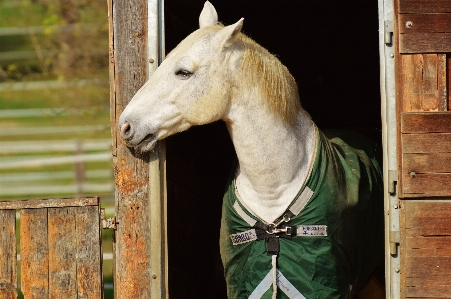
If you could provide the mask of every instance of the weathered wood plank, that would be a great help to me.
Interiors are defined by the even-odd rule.
[[[451,112],[436,112],[432,113],[424,112],[426,113],[418,112],[409,112],[401,114],[401,133],[447,133],[451,132]]]
[[[405,228],[406,232],[406,237],[415,237],[446,236],[451,236],[451,222],[449,218],[432,218],[421,217],[423,218],[418,218],[413,221],[408,220]],[[407,217],[408,219],[411,217]]]
[[[77,298],[77,281],[76,272],[77,268],[76,261],[77,248],[76,239],[76,229],[75,214],[76,208],[52,208],[48,209],[48,231],[49,253],[49,298],[59,299],[60,298]]]
[[[448,103],[446,111],[447,110],[451,110],[451,55],[447,54],[445,54],[446,56],[446,71],[447,77],[446,75],[447,81],[447,85]]]
[[[147,198],[149,195],[148,181],[143,179],[142,174],[136,173],[136,169],[143,169],[144,165],[137,162],[126,162],[126,159],[120,159],[119,164],[113,165],[117,169],[116,184],[117,191],[116,202],[116,219],[119,224],[115,234],[116,281],[115,290],[117,293],[117,298],[136,298],[142,296],[142,298],[151,298],[144,295],[150,293],[151,274],[149,270],[150,252],[150,233],[148,229],[150,221],[149,204]],[[120,151],[118,147],[118,156]]]
[[[451,212],[451,201],[443,200],[438,201],[420,200],[402,201],[401,218],[401,246],[402,250],[401,255],[401,278],[403,298],[449,298],[450,277],[451,269],[451,253],[448,248],[451,244],[451,220],[449,216]],[[448,288],[447,292],[443,291]]]
[[[451,196],[451,173],[434,173],[416,174],[414,178],[408,173],[403,173],[403,193],[405,197],[428,197],[447,196]]]
[[[419,154],[403,154],[403,169],[402,173],[408,175],[412,172],[415,172],[416,174],[431,173],[447,173],[451,172],[451,153],[423,153]]]
[[[419,54],[412,55],[401,55],[400,58],[401,70],[402,92],[401,92],[403,107],[402,111],[422,111],[421,106],[422,82],[423,75],[422,71],[423,61],[423,55]]]
[[[48,213],[47,209],[26,209],[21,210],[20,231],[21,265],[21,288],[25,298],[30,299],[34,299],[49,298],[49,281],[48,268],[49,264],[48,249]]]
[[[449,216],[451,212],[451,200],[437,200],[433,201],[427,200],[414,200],[412,201],[403,201],[404,211],[405,209],[409,221],[415,221],[415,219],[422,217],[434,219],[445,218],[450,218]],[[431,225],[434,223],[430,223]]]
[[[451,13],[436,13],[432,14],[400,14],[398,21],[399,29],[399,33],[403,34],[408,33],[406,34],[421,32],[435,32],[440,33],[447,32],[451,32]]]
[[[402,197],[409,197],[451,196],[451,112],[433,112],[431,113],[402,113],[401,118],[401,125],[402,165]]]
[[[418,200],[413,200],[411,201],[403,201],[403,210],[405,217],[405,219],[403,227],[405,232],[405,238],[426,237],[444,237],[451,236],[451,219],[449,215],[451,214],[451,201],[440,201]]]
[[[451,298],[451,292],[450,294],[451,284],[451,276],[447,275],[446,276],[434,277],[424,277],[406,278],[406,298],[413,298],[417,297],[424,298],[436,297],[441,298]]]
[[[152,273],[150,269],[150,245],[149,170],[149,155],[142,156],[129,149],[120,139],[117,128],[117,121],[122,111],[136,92],[147,80],[149,72],[147,33],[148,16],[147,11],[149,2],[136,0],[128,1],[113,1],[109,0],[110,43],[110,80],[112,87],[110,91],[111,121],[114,149],[113,165],[115,174],[116,194],[115,198],[116,218],[119,224],[115,233],[116,241],[114,245],[115,257],[115,298],[127,299],[132,298],[150,298],[152,279]]]
[[[406,277],[425,277],[450,276],[451,270],[451,257],[440,257],[432,256],[424,257],[410,256],[406,256],[406,269],[403,270],[406,271]]]
[[[400,206],[401,208],[399,212],[399,218],[400,236],[400,240],[398,256],[400,257],[400,269],[405,269],[405,255],[407,251],[406,248],[406,242],[404,241],[406,238],[406,215],[409,207],[414,200],[410,201],[400,200],[401,205]],[[405,275],[404,271],[400,271],[400,298],[406,298],[405,294],[406,290],[405,282]]]
[[[99,197],[87,197],[85,198],[70,198],[48,199],[40,199],[22,200],[0,201],[0,209],[35,209],[57,207],[66,207],[89,206],[99,206]]]
[[[75,208],[76,228],[76,247],[77,281],[77,291],[78,299],[91,299],[102,298],[102,281],[101,242],[99,207],[94,206],[93,206]]]
[[[112,128],[112,132],[116,131],[115,123],[113,125],[113,120],[116,121],[117,116],[116,115],[116,87],[115,89],[116,84],[115,82],[116,78],[115,69],[116,69],[115,64],[115,55],[114,50],[115,52],[114,39],[114,32],[113,27],[114,29],[113,16],[113,0],[107,0],[108,12],[109,34],[109,71],[110,103],[110,117]],[[112,144],[112,154],[114,158],[116,156],[117,142],[117,137],[113,133]]]
[[[415,237],[411,237],[405,238],[406,255],[412,257],[451,257],[451,250],[450,252],[451,244],[451,235],[443,235],[445,236],[440,236],[420,237],[422,236]]]
[[[16,210],[0,210],[0,298],[5,299],[17,299],[17,267],[16,232]]]
[[[431,133],[427,134],[402,134],[402,149],[403,153],[440,153],[447,153],[451,152],[451,133]]]
[[[447,94],[446,71],[446,61],[444,54],[435,54],[412,54],[400,56],[401,63],[400,64],[401,70],[400,75],[402,92],[400,94],[402,99],[403,107],[402,112],[408,112],[441,111],[445,110],[444,100]]]
[[[447,13],[451,12],[451,2],[448,0],[399,0],[399,5],[398,9],[399,13]]]
[[[423,86],[423,92],[422,109],[426,111],[438,111],[439,102],[438,91],[438,54],[423,54],[423,81],[422,79]]]
[[[438,61],[438,78],[437,82],[438,94],[438,99],[439,101],[438,106],[438,110],[441,111],[447,111],[448,109],[448,90],[449,86],[448,85],[447,78],[449,73],[447,73],[447,54],[439,54],[437,55]]]
[[[417,32],[419,33],[399,34],[399,45],[400,53],[408,54],[409,53],[442,53],[451,52],[451,33],[447,32],[431,32],[433,33]]]

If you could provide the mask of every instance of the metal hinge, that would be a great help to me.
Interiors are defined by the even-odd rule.
[[[388,173],[388,193],[393,194],[397,193],[396,192],[397,175],[397,171],[395,170],[389,170]]]
[[[100,214],[102,226],[103,229],[112,229],[116,230],[116,226],[117,222],[116,221],[116,217],[114,216],[111,218],[105,218],[105,209],[103,208],[100,209]]]
[[[393,20],[387,20],[385,21],[384,22],[384,43],[387,44],[392,44],[392,38],[394,30]]]
[[[399,227],[397,230],[396,227],[391,227],[391,229],[395,228],[396,229],[390,231],[389,236],[390,254],[394,256],[397,254],[397,247],[400,242],[400,234]],[[397,171],[395,170],[388,170],[388,192],[391,196],[395,196],[396,192],[397,175]],[[399,215],[399,211],[395,211],[401,207],[396,199],[396,202],[392,202],[392,206],[390,208],[390,213],[394,218],[396,216],[395,215]]]
[[[390,254],[392,255],[396,255],[397,253],[397,246],[400,242],[400,232],[398,231],[391,231],[389,235],[390,250]]]

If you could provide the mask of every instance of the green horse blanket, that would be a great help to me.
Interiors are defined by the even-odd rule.
[[[236,168],[232,171],[224,198],[221,231],[220,246],[228,292],[228,298],[233,299],[283,298],[302,299],[349,298],[369,281],[377,264],[383,260],[384,248],[383,184],[379,160],[380,152],[374,144],[360,135],[352,133],[336,132],[323,133],[318,130],[318,141],[316,155],[311,174],[285,213],[273,224],[267,224],[247,210],[236,195],[234,177]]]

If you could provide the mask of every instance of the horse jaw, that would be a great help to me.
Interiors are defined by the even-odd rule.
[[[134,148],[136,152],[143,153],[153,150],[156,144],[157,140],[155,135],[153,134],[148,134],[141,142],[133,147]]]

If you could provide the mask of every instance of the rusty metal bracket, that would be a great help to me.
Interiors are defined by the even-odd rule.
[[[111,218],[105,218],[105,209],[103,208],[100,209],[100,214],[102,226],[103,229],[112,229],[116,230],[116,226],[118,222],[116,222],[116,218],[115,216]]]

